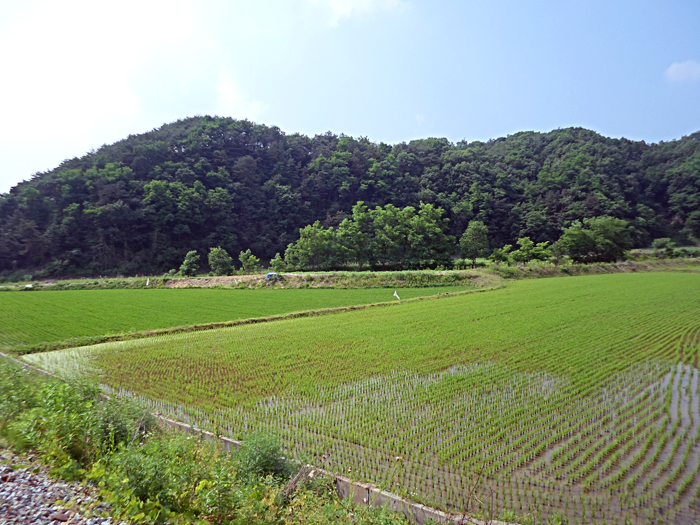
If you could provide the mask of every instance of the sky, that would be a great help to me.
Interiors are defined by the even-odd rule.
[[[55,168],[61,161],[178,119],[205,114],[235,117],[278,127],[288,133],[318,134],[331,131],[391,144],[426,137],[446,137],[452,141],[490,139],[526,130],[545,131],[572,126],[586,127],[607,136],[654,142],[676,139],[700,129],[700,1],[590,0],[580,2],[503,0],[224,0],[110,1],[0,0],[0,193],[35,174]]]

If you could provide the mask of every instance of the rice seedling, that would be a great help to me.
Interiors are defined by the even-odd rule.
[[[302,311],[394,301],[393,289],[379,288],[354,288],[350,289],[261,289],[257,290],[197,289],[144,289],[76,290],[53,292],[23,292],[3,293],[0,297],[0,349],[17,351],[48,343],[75,340],[73,346],[89,344],[90,337],[259,317]],[[469,290],[463,286],[431,287],[401,289],[401,299],[408,299]]]
[[[477,476],[484,476],[479,508],[484,514],[529,516],[538,522],[601,523],[693,523],[700,518],[700,431],[698,354],[700,350],[700,277],[682,273],[648,273],[514,282],[503,290],[405,304],[392,308],[354,311],[326,317],[303,318],[192,333],[182,333],[26,356],[31,363],[68,375],[93,375],[115,393],[140,397],[157,411],[242,439],[250,431],[267,431],[279,435],[288,453],[406,494],[414,499],[457,512]]]

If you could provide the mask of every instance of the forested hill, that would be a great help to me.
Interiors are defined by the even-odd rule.
[[[225,118],[197,117],[171,123],[151,132],[131,137],[37,175],[0,196],[0,272],[43,269],[43,275],[159,272],[178,267],[187,251],[195,248],[204,256],[210,247],[222,245],[232,255],[249,248],[265,262],[298,238],[299,228],[318,220],[327,226],[337,225],[359,200],[371,207],[391,203],[399,207],[432,203],[445,209],[451,232],[457,239],[471,219],[487,223],[492,248],[513,242],[526,235],[536,242],[557,240],[563,227],[573,220],[604,215],[627,219],[633,226],[636,246],[647,246],[653,238],[671,237],[682,243],[700,237],[700,132],[675,141],[656,144],[606,138],[582,128],[562,129],[546,133],[524,132],[491,141],[453,144],[445,139],[431,138],[393,145],[328,133],[311,138],[299,134],[287,135],[278,128]]]

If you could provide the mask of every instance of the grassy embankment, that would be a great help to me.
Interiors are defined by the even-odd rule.
[[[527,264],[508,266],[504,264],[498,265],[483,259],[478,261],[479,267],[472,270],[368,271],[284,272],[275,280],[266,280],[264,271],[252,274],[221,277],[202,275],[190,278],[165,276],[101,278],[50,279],[34,281],[7,282],[0,284],[0,291],[26,291],[29,285],[33,291],[50,291],[116,289],[177,288],[215,288],[237,289],[260,288],[343,288],[376,287],[380,288],[449,286],[475,283],[479,286],[485,286],[500,278],[512,279],[603,274],[671,270],[675,268],[693,269],[700,268],[700,257],[672,259],[654,258],[616,263],[573,264],[568,262],[558,265],[549,262],[533,261]]]
[[[313,272],[285,272],[278,275],[276,279],[266,279],[266,271],[232,276],[215,276],[203,274],[195,277],[146,276],[142,277],[62,279],[17,282],[0,284],[0,291],[54,291],[110,289],[181,288],[208,288],[212,287],[231,289],[270,288],[374,288],[450,286],[489,282],[495,278],[490,272],[481,270],[463,270],[447,271],[421,270],[417,271],[371,271],[355,272],[351,271]]]

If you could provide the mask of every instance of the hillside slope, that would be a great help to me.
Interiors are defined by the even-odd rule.
[[[700,234],[700,132],[676,141],[656,144],[609,138],[579,127],[543,133],[524,132],[491,141],[453,144],[445,139],[432,138],[391,145],[329,133],[312,138],[245,121],[204,116],[184,119],[141,135],[135,135],[37,175],[0,196],[0,272],[43,270],[43,275],[162,272],[178,266],[187,250],[198,249],[203,255],[209,247],[221,245],[233,255],[250,247],[264,262],[298,238],[298,229],[319,219],[326,225],[337,225],[360,199],[371,207],[391,203],[400,207],[428,202],[442,207],[450,221],[451,234],[460,236],[470,219],[483,220],[489,227],[491,246],[503,246],[526,234],[536,241],[555,240],[568,221],[607,214],[631,221],[637,246],[645,246],[654,238],[671,236],[682,242]]]

